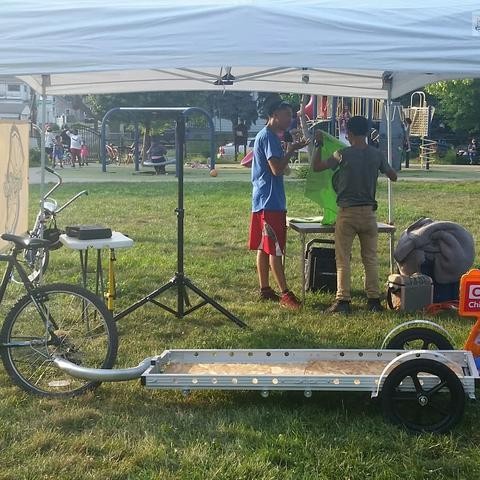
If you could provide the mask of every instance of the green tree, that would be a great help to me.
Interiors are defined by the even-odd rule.
[[[100,120],[109,109],[116,107],[124,107],[128,106],[143,107],[165,107],[194,106],[202,108],[208,107],[208,94],[204,92],[142,92],[138,93],[111,94],[105,95],[89,95],[85,98],[85,102],[90,108],[93,114]],[[133,118],[145,118],[149,116],[143,112],[128,115],[121,113],[126,117]]]
[[[226,118],[232,122],[232,126],[235,127],[240,120],[244,120],[248,128],[258,119],[257,105],[250,92],[225,91],[221,93],[217,92],[210,93],[208,100],[210,112],[222,118]]]
[[[269,106],[278,101],[285,101],[291,104],[294,111],[294,116],[300,105],[301,99],[301,95],[297,94],[281,94],[275,93],[259,92],[257,98],[257,107],[259,114],[260,118],[267,119],[268,115],[268,110]]]
[[[278,101],[282,100],[282,97],[277,93],[259,92],[257,98],[257,108],[260,118],[267,119],[268,117],[268,112],[269,106]]]
[[[480,111],[480,79],[464,80],[442,81],[428,86],[424,89],[438,100],[438,112],[444,119],[447,125],[456,131],[466,131],[470,133],[476,133],[480,132],[480,116],[478,112]]]

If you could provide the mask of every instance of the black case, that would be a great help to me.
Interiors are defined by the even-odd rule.
[[[328,292],[336,292],[337,286],[336,261],[335,258],[334,240],[318,239],[314,239],[307,243],[305,250],[305,287],[307,291],[316,291],[320,290]],[[333,247],[323,247],[313,246],[316,244],[333,245]]]
[[[66,226],[66,232],[67,236],[75,238],[81,240],[104,239],[112,237],[112,232],[110,228],[104,226],[98,225],[79,225],[75,226]]]

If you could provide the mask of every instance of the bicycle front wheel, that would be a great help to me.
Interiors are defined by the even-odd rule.
[[[52,356],[59,356],[86,368],[111,368],[115,362],[118,345],[118,334],[112,314],[107,310],[103,301],[90,292],[79,286],[64,284],[53,284],[36,288],[19,300],[8,314],[3,325],[0,336],[2,362],[9,376],[16,385],[30,393],[51,397],[74,396],[97,387],[101,383],[71,377],[53,364]]]

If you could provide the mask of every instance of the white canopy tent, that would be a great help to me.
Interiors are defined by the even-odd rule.
[[[73,2],[61,0],[3,0],[1,13],[0,74],[17,75],[39,93],[51,95],[187,90],[232,90],[286,92],[387,99],[387,110],[391,99],[440,79],[480,77],[480,5],[474,0],[425,0],[419,4],[398,0],[106,0],[77,0]],[[391,221],[391,190],[389,186],[389,221]],[[390,158],[390,132],[388,128]]]
[[[389,87],[394,98],[436,80],[478,76],[480,71],[479,59],[480,31],[475,29],[480,7],[476,1],[426,0],[419,4],[396,0],[343,0],[177,0],[106,0],[102,2],[91,0],[66,1],[4,0],[2,4],[2,28],[0,48],[0,74],[16,74],[38,92],[42,91],[42,74],[50,75],[45,92],[52,95],[167,90],[210,90],[225,88],[232,90],[310,93],[386,99]],[[226,72],[226,65],[234,78],[232,85],[214,85]]]

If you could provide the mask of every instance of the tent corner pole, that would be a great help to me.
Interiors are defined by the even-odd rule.
[[[386,107],[387,123],[386,121],[387,129],[387,157],[388,163],[391,168],[393,163],[392,154],[392,131],[391,124],[392,120],[391,116],[392,94],[391,96],[392,82],[390,78],[387,83],[387,103]],[[388,204],[388,225],[394,225],[393,206],[393,186],[391,180],[387,178]],[[393,231],[390,236],[390,272],[393,273],[394,267],[394,257],[393,257],[395,237]]]

